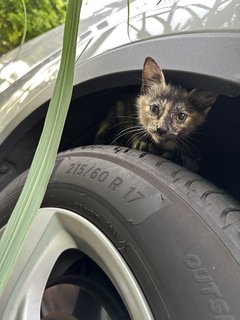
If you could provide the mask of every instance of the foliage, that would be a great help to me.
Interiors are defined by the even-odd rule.
[[[27,15],[27,26],[26,41],[27,41],[43,33],[52,28],[64,23],[66,8],[66,0],[25,0]],[[7,52],[20,44],[24,31],[24,10],[22,1],[18,0],[1,0],[0,3],[0,55]]]

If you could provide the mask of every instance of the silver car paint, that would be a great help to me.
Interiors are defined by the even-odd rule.
[[[230,38],[236,36],[236,48],[226,48],[226,52],[216,52],[216,56],[224,55],[223,60],[227,58],[229,54],[233,54],[235,61],[239,54],[240,8],[238,0],[210,0],[205,4],[195,0],[163,1],[157,6],[155,0],[143,2],[139,0],[131,1],[129,35],[128,31],[126,0],[116,1],[104,0],[96,6],[87,8],[83,7],[78,42],[77,57],[74,85],[79,84],[103,75],[117,73],[128,70],[140,70],[145,57],[153,54],[160,63],[163,69],[174,70],[177,66],[178,70],[191,71],[189,59],[194,60],[195,57],[187,57],[186,45],[184,40],[189,38],[199,39],[203,36],[207,39],[210,45],[221,40],[222,34],[226,34]],[[12,62],[16,54],[16,50],[3,57],[0,61],[1,72],[0,76],[2,92],[0,96],[0,143],[1,145],[15,128],[36,109],[50,99],[56,78],[60,60],[63,27],[60,27],[40,37],[31,41],[24,46],[16,61]],[[225,76],[227,81],[240,84],[240,71],[239,66],[226,67],[223,72],[219,72],[216,65],[213,70],[201,70],[204,60],[208,58],[209,49],[203,43],[198,49],[204,52],[197,70],[198,61],[194,61],[196,71],[200,73],[212,74],[220,78]],[[161,40],[160,45],[169,40],[178,43],[175,51],[160,50],[154,44]],[[197,51],[198,41],[193,42]],[[145,47],[145,43],[151,45]]]

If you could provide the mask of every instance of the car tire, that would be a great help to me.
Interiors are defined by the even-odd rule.
[[[121,255],[133,273],[143,293],[155,319],[162,320],[168,319],[189,320],[238,320],[240,313],[239,297],[240,293],[240,206],[235,200],[199,176],[163,158],[123,147],[105,146],[90,146],[75,149],[59,154],[42,206],[61,208],[72,211],[86,219],[101,231],[111,242]],[[19,194],[27,174],[21,176],[1,193],[0,220],[2,225],[6,222]]]

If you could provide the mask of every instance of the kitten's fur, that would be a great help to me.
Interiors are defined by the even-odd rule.
[[[172,85],[166,83],[162,70],[152,58],[148,57],[144,63],[142,78],[141,94],[137,98],[135,104],[124,104],[120,102],[111,110],[106,120],[101,124],[96,137],[96,143],[113,144],[121,145],[151,152],[169,158],[174,150],[179,146],[182,151],[185,141],[205,120],[206,116],[218,95],[208,91],[203,91],[196,89],[189,91],[179,86]]]

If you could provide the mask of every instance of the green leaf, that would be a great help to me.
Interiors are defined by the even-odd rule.
[[[72,92],[77,36],[80,12],[82,0],[69,0],[68,4],[64,35],[61,63],[53,94],[48,110],[43,130],[25,185],[7,225],[0,242],[0,295],[4,290],[8,280],[14,268],[17,258],[20,254],[25,239],[32,222],[41,204],[53,169],[67,113],[71,98]]]

